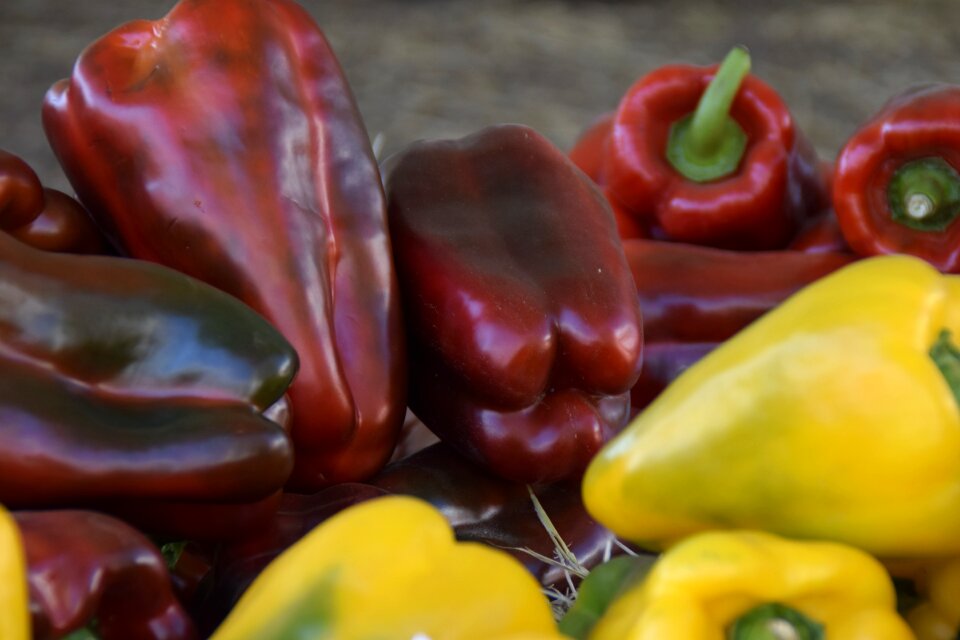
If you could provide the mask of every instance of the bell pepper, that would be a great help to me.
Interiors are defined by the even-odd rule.
[[[960,279],[943,276],[921,260],[907,256],[889,256],[859,261],[811,284],[691,366],[594,459],[584,478],[584,502],[592,515],[622,537],[659,548],[701,530],[748,526],[794,537],[837,540],[883,557],[926,557],[960,553],[960,412],[957,395],[960,354],[949,340],[960,331]]]
[[[189,277],[157,265],[114,257],[87,257],[39,252],[0,233],[0,421],[0,501],[19,508],[95,505],[113,509],[131,501],[155,510],[167,501],[192,503],[194,508],[225,501],[237,509],[279,491],[289,475],[293,461],[288,438],[280,427],[259,413],[281,398],[295,372],[297,360],[293,349],[267,322],[237,300]],[[180,521],[189,531],[207,524],[204,520]]]
[[[960,558],[953,558],[935,563],[926,573],[920,589],[921,602],[907,611],[906,618],[919,640],[955,640],[960,634]]]
[[[790,251],[738,252],[686,244],[630,239],[622,243],[634,278],[643,312],[644,338],[644,366],[638,381],[631,391],[631,411],[636,412],[644,408],[670,383],[687,368],[723,342],[803,287],[851,262],[853,257],[832,252],[820,252],[810,255]]]
[[[0,636],[6,640],[28,640],[32,637],[26,572],[26,560],[21,535],[16,523],[10,513],[0,506],[0,612]]]
[[[16,512],[14,517],[21,533],[27,560],[29,588],[34,635],[37,639],[58,638],[89,625],[95,629],[103,640],[191,640],[197,637],[193,624],[174,595],[166,565],[158,549],[138,531],[120,521],[102,514],[82,511],[52,511],[48,512]]]
[[[88,254],[105,253],[107,248],[103,239],[89,215],[75,199],[60,191],[43,187],[33,170],[21,158],[0,149],[0,228],[33,247],[49,251]]]
[[[908,253],[926,260],[943,272],[960,273],[960,224],[955,223],[960,211],[960,133],[955,124],[955,115],[960,105],[960,86],[939,84],[913,88],[893,98],[844,145],[837,159],[834,178],[833,200],[843,237],[856,253],[866,256],[894,253]]]
[[[290,485],[306,489],[368,477],[381,468],[391,454],[406,409],[402,329],[379,171],[350,90],[330,46],[307,12],[291,0],[183,0],[159,21],[135,21],[120,27],[89,46],[78,59],[71,78],[55,84],[47,94],[42,117],[48,138],[77,194],[115,243],[131,256],[167,265],[235,295],[272,322],[297,350],[302,367],[290,393],[296,462]]]
[[[366,638],[403,639],[426,636],[434,640],[474,639],[503,640],[525,637],[560,640],[549,606],[536,581],[520,565],[502,552],[474,543],[456,543],[449,525],[441,514],[423,501],[408,497],[388,496],[350,507],[323,523],[270,564],[251,586],[210,640],[302,637],[350,640]]]
[[[404,296],[410,358],[410,409],[443,440],[504,478],[520,482],[548,482],[580,474],[593,453],[626,422],[629,390],[639,374],[642,348],[641,318],[634,288],[610,211],[596,188],[547,140],[527,127],[508,125],[488,128],[461,140],[424,142],[410,146],[385,163],[389,217],[396,265]]]
[[[617,598],[592,630],[589,640],[649,640],[671,638],[694,640],[722,638],[733,640],[908,640],[915,638],[906,624],[896,613],[894,586],[881,564],[860,550],[830,542],[792,541],[761,532],[707,532],[685,539],[661,556],[644,579]]]
[[[719,67],[668,65],[645,75],[626,92],[616,111],[605,146],[599,180],[613,204],[656,238],[736,249],[770,249],[784,247],[805,219],[820,211],[827,200],[821,167],[814,150],[796,126],[786,106],[773,89],[749,73],[750,61],[746,51],[736,47]],[[588,161],[593,151],[575,149],[573,154]],[[596,137],[584,137],[582,144],[597,147]]]

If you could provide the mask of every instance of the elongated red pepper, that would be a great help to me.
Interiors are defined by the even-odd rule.
[[[107,249],[105,241],[88,214],[76,200],[60,191],[43,187],[33,171],[21,158],[0,149],[0,230],[4,230],[28,245],[47,251],[89,254],[104,253]]]
[[[410,409],[440,438],[505,478],[525,482],[551,481],[577,474],[602,444],[622,426],[627,414],[628,392],[639,372],[642,347],[641,318],[635,290],[608,207],[597,189],[548,141],[525,126],[492,127],[461,140],[419,143],[396,155],[386,166],[390,221],[397,268],[402,284],[411,355]]]
[[[833,194],[834,204],[843,236],[856,253],[866,256],[893,253],[908,253],[924,259],[943,272],[960,273],[960,224],[955,223],[960,213],[960,129],[957,125],[957,114],[960,109],[960,86],[940,84],[915,88],[893,98],[869,121],[856,132],[841,150],[836,163]]]
[[[737,252],[685,244],[635,239],[624,241],[624,248],[636,285],[644,315],[645,360],[643,371],[631,394],[631,408],[635,412],[643,408],[684,370],[714,348],[803,287],[853,261],[853,256],[828,252],[807,253],[792,251]]]
[[[48,512],[15,512],[14,517],[21,532],[27,559],[33,633],[33,637],[39,640],[58,638],[89,625],[94,627],[103,640],[191,640],[197,637],[193,624],[173,594],[170,577],[161,554],[151,542],[135,529],[109,516],[87,511],[52,511]]]
[[[297,349],[302,367],[290,391],[296,462],[292,484],[308,488],[373,475],[390,457],[404,415],[405,389],[402,329],[378,168],[351,93],[331,48],[307,12],[290,0],[183,0],[162,20],[132,22],[113,31],[83,51],[69,80],[58,83],[47,93],[43,120],[50,141],[82,202],[130,255],[168,265],[232,293],[269,319]]]
[[[600,143],[598,131],[583,139],[582,146],[602,146],[603,163],[597,179],[606,189],[609,199],[658,238],[737,249],[767,249],[784,247],[805,218],[818,212],[827,198],[814,150],[797,128],[787,108],[775,91],[748,72],[749,59],[744,50],[735,49],[721,67],[665,66],[645,76],[628,90],[616,111],[607,141]],[[595,153],[583,147],[573,153],[588,166]]]

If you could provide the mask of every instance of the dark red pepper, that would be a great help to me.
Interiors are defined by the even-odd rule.
[[[49,139],[82,202],[129,255],[167,265],[235,295],[270,320],[297,349],[302,367],[290,391],[296,463],[292,484],[306,489],[373,475],[390,457],[405,413],[405,389],[402,327],[378,168],[352,95],[332,50],[307,12],[291,0],[183,0],[159,21],[136,21],[120,27],[89,46],[78,59],[71,78],[52,87],[44,104],[44,123]]]
[[[40,640],[52,640],[91,625],[103,640],[191,640],[197,637],[193,624],[173,594],[170,576],[163,558],[155,546],[139,532],[114,518],[97,513],[81,511],[53,511],[49,512],[17,512],[13,514],[22,536],[27,563],[33,638]]]
[[[638,239],[624,241],[623,245],[636,285],[644,315],[645,360],[642,374],[632,393],[632,407],[635,412],[642,409],[672,380],[708,352],[803,287],[853,261],[854,256],[827,252],[769,251],[745,253],[678,243],[669,243]]]
[[[892,253],[908,253],[924,259],[943,272],[960,273],[960,224],[955,223],[960,213],[960,131],[956,121],[960,108],[960,86],[939,84],[911,89],[892,99],[845,144],[837,159],[834,178],[833,200],[842,233],[851,248],[860,255],[868,256]]]
[[[593,454],[622,426],[627,416],[628,392],[639,373],[642,345],[641,320],[635,291],[610,212],[601,194],[552,144],[529,128],[518,126],[491,127],[461,140],[418,143],[385,164],[391,231],[408,327],[411,375],[410,408],[440,438],[505,478],[526,482],[552,481],[580,473]]]
[[[597,180],[604,185],[609,199],[656,238],[738,249],[769,249],[785,247],[804,219],[820,211],[827,198],[815,152],[796,127],[789,112],[775,91],[748,72],[750,60],[742,49],[735,49],[720,68],[673,65],[654,70],[630,88],[618,107],[606,142],[597,143],[598,132],[584,138],[583,147],[606,147]],[[597,152],[584,148],[573,151],[588,167]]]

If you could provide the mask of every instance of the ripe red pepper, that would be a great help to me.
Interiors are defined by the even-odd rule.
[[[290,0],[183,0],[159,21],[136,21],[120,27],[87,48],[78,59],[71,78],[54,85],[45,99],[44,124],[50,141],[82,202],[129,255],[165,264],[233,294],[270,320],[297,350],[301,369],[290,391],[296,462],[292,484],[305,489],[372,475],[390,458],[406,408],[402,326],[379,171],[352,95],[332,50],[307,12]]]
[[[38,177],[24,161],[13,154],[0,150],[0,228],[29,245],[46,251],[89,254],[106,252],[106,244],[89,215],[75,199],[60,191],[43,187]]]
[[[39,640],[52,640],[91,625],[103,640],[191,640],[197,637],[194,625],[173,594],[170,576],[163,558],[155,546],[138,531],[118,520],[98,513],[82,511],[51,511],[47,512],[14,512],[14,518],[20,530],[26,555],[33,637]]]
[[[629,390],[639,373],[642,346],[641,317],[634,287],[610,212],[601,194],[552,144],[531,129],[518,126],[491,127],[458,141],[416,143],[387,162],[385,172],[395,259],[404,297],[411,363],[410,408],[442,440],[505,478],[525,482],[552,481],[579,473],[599,447],[624,425]]]
[[[854,257],[844,254],[825,252],[769,251],[745,253],[692,245],[636,239],[624,241],[624,248],[636,285],[644,315],[645,362],[641,376],[631,393],[632,409],[636,412],[644,407],[685,369],[714,348],[803,287],[853,261]]]
[[[744,50],[735,48],[720,67],[665,66],[640,79],[625,95],[616,111],[607,141],[598,143],[598,130],[583,138],[583,146],[605,146],[598,181],[605,186],[609,199],[657,238],[736,249],[770,249],[784,247],[804,219],[820,210],[827,199],[815,151],[796,127],[788,110],[775,91],[755,77],[748,75],[749,59]],[[574,154],[589,166],[594,150],[575,149]]]
[[[868,122],[857,131],[841,150],[836,163],[833,194],[834,204],[843,236],[856,253],[865,256],[893,253],[908,253],[924,259],[943,272],[960,273],[960,224],[955,223],[960,213],[960,129],[957,125],[957,115],[960,111],[960,86],[939,84],[911,89],[893,98]]]

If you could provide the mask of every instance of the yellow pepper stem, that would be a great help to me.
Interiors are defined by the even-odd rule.
[[[727,631],[727,640],[825,640],[824,627],[795,609],[776,603],[768,603],[757,606],[739,617]]]

